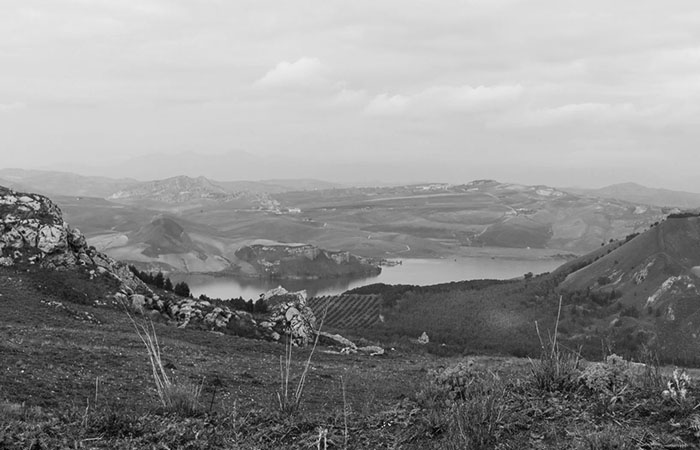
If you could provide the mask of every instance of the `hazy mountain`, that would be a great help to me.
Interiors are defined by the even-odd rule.
[[[8,169],[0,169],[0,178],[6,180],[8,184],[2,184],[14,189],[31,191],[47,195],[85,196],[100,197],[106,197],[117,191],[135,185],[138,181],[131,179],[117,179],[105,177],[85,176],[67,172],[32,170],[10,168]]]
[[[588,195],[598,197],[624,200],[629,202],[659,206],[687,208],[696,208],[700,207],[700,193],[695,193],[656,188],[650,188],[631,182],[612,185],[597,189],[567,188],[563,190],[581,195]]]
[[[134,203],[139,202],[150,202],[172,204],[181,204],[201,200],[223,201],[232,198],[232,194],[204,177],[191,178],[186,176],[178,176],[166,179],[140,183],[110,194],[108,199],[113,201]]]
[[[183,171],[189,176],[205,176],[211,179],[231,180],[275,178],[284,173],[289,173],[289,166],[242,151],[234,151],[223,154],[211,154],[191,152],[185,152],[177,154],[150,154],[133,158],[105,167],[96,166],[92,167],[85,167],[80,170],[91,173],[110,174],[124,174],[143,181],[168,178],[183,175]],[[284,166],[288,167],[286,171],[281,170]]]
[[[270,179],[272,180],[250,181],[215,181],[213,182],[230,192],[234,192],[247,191],[255,193],[280,193],[292,191],[318,190],[338,188],[343,187],[343,185],[320,180],[310,179]]]

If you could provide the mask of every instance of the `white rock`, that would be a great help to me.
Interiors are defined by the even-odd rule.
[[[50,226],[45,226],[39,230],[39,235],[37,245],[38,249],[45,253],[50,253],[58,249],[65,247],[66,232],[63,227],[54,225]]]

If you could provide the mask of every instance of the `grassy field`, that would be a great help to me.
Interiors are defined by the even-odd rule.
[[[430,348],[407,339],[384,342],[388,350],[383,356],[343,355],[330,348],[292,349],[289,356],[284,345],[198,330],[181,329],[159,322],[152,327],[158,338],[164,371],[175,387],[168,396],[187,396],[194,406],[186,410],[177,402],[164,406],[156,390],[149,355],[124,311],[102,305],[105,286],[67,273],[54,277],[41,272],[0,270],[0,448],[19,449],[176,449],[348,449],[371,448],[416,449],[526,449],[689,448],[700,443],[697,430],[700,426],[696,380],[650,365],[634,372],[627,363],[611,356],[606,364],[588,367],[566,348],[547,344],[532,360],[499,356],[435,356]],[[278,394],[285,394],[280,382],[288,376],[292,392],[304,373],[306,382],[293,408],[281,408]]]

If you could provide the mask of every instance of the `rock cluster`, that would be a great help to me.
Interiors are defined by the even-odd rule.
[[[269,317],[260,325],[265,328],[280,335],[289,335],[294,345],[306,346],[314,341],[317,324],[315,315],[312,310],[307,304],[306,292],[302,291],[290,293],[282,288],[278,288],[270,292],[263,294],[262,297],[269,309]]]

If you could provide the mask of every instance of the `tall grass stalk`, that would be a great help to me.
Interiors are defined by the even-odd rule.
[[[348,429],[348,417],[350,412],[349,410],[349,406],[347,402],[346,391],[346,383],[344,377],[341,376],[341,384],[343,404],[343,410],[344,432],[344,449],[347,449],[348,445],[349,436]]]
[[[540,360],[534,361],[530,359],[532,379],[536,387],[549,392],[574,390],[577,386],[577,380],[580,373],[580,352],[573,351],[562,347],[557,340],[558,336],[558,326],[561,318],[562,298],[560,295],[557,318],[555,325],[554,335],[548,334],[548,340],[545,342],[540,332],[537,321],[535,325],[541,348]]]
[[[321,329],[326,318],[329,302],[327,302],[324,311],[323,315],[316,333],[313,345],[305,364],[294,391],[290,393],[290,382],[292,374],[292,340],[291,331],[287,332],[287,337],[285,345],[285,352],[284,356],[280,356],[280,391],[277,392],[278,404],[280,411],[288,415],[292,415],[298,410],[302,400],[307,377],[311,362],[313,356],[319,340]]]
[[[138,322],[127,312],[128,316],[133,324],[137,334],[144,345],[148,355],[156,390],[162,405],[166,410],[176,412],[183,415],[192,415],[198,413],[200,406],[200,399],[203,387],[203,380],[199,384],[190,382],[177,382],[169,376],[162,362],[161,350],[153,322],[143,323]]]

